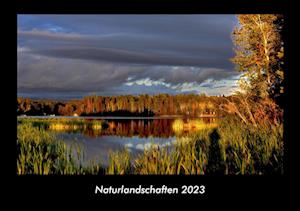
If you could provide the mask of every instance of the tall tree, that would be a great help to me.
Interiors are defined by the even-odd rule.
[[[235,45],[235,52],[236,54],[232,61],[236,64],[239,71],[243,72],[242,88],[248,93],[256,97],[263,98],[269,97],[274,98],[281,94],[283,91],[282,83],[284,78],[283,71],[283,43],[281,38],[283,25],[283,15],[263,14],[256,14],[254,15],[238,15],[239,26],[236,27],[233,33],[233,41]]]

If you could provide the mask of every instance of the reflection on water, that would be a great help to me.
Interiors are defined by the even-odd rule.
[[[51,124],[49,129],[54,130],[58,129],[60,132],[75,133],[80,133],[86,136],[93,137],[95,138],[101,136],[111,136],[130,137],[137,136],[141,138],[153,137],[166,138],[183,135],[203,129],[209,127],[216,127],[216,118],[203,118],[201,119],[107,119],[108,126],[107,128],[95,127],[82,127],[84,128],[76,127],[64,127],[66,128],[58,127],[51,127]],[[86,119],[87,123],[91,119]],[[101,120],[97,120],[100,122]]]
[[[108,136],[102,136],[97,138],[86,136],[82,134],[77,134],[59,133],[59,138],[63,139],[67,146],[71,146],[74,144],[79,144],[83,147],[84,153],[84,163],[88,163],[88,161],[93,160],[97,160],[106,165],[108,164],[108,157],[110,151],[117,151],[121,150],[125,147],[130,151],[132,156],[134,157],[143,152],[143,150],[149,148],[152,144],[156,144],[160,146],[160,147],[169,146],[176,140],[175,137],[165,138],[141,138],[136,136],[130,137]]]
[[[79,143],[83,147],[85,156],[85,162],[92,159],[100,160],[105,166],[108,161],[108,155],[110,151],[122,150],[126,146],[133,156],[134,156],[140,153],[152,144],[158,145],[162,147],[171,146],[176,139],[176,137],[181,137],[202,129],[210,127],[216,127],[216,119],[212,118],[203,118],[199,119],[106,119],[107,124],[107,128],[101,128],[85,127],[79,128],[67,127],[64,129],[55,130],[55,127],[48,127],[48,130],[55,131],[58,136],[69,146],[75,143]],[[86,119],[87,122],[91,120]]]

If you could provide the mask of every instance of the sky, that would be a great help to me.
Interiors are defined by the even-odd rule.
[[[121,95],[156,94],[160,93],[175,94],[183,94],[190,93],[212,95],[229,95],[237,89],[237,81],[239,74],[230,61],[234,54],[231,36],[233,29],[237,24],[236,15],[18,15],[17,35],[17,78],[18,96],[37,98],[48,98],[65,99],[80,98],[86,95],[95,94],[104,96],[113,95]]]

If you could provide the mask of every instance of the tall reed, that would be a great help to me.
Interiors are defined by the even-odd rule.
[[[83,155],[82,147],[77,145],[73,145],[69,148],[61,141],[57,140],[54,134],[45,131],[44,129],[32,126],[32,123],[28,122],[26,123],[18,124],[17,131],[17,174],[38,174],[42,175],[51,174],[97,174],[103,172],[103,167],[98,163],[93,163],[92,166],[84,167],[82,163],[84,154]]]

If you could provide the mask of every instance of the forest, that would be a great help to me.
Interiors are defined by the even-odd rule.
[[[158,116],[167,115],[198,116],[209,115],[214,116],[223,114],[221,110],[217,107],[226,101],[224,96],[207,96],[203,94],[199,95],[193,94],[188,94],[170,95],[166,94],[150,95],[145,94],[136,96],[131,95],[117,96],[86,96],[82,99],[63,102],[52,100],[34,100],[27,98],[17,98],[17,114],[20,115],[24,114],[29,115],[51,115],[72,116],[76,115],[81,116]]]

